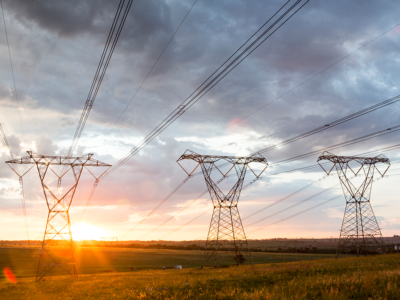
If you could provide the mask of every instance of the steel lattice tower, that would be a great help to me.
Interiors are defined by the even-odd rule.
[[[74,244],[71,231],[71,225],[69,211],[76,190],[84,167],[107,167],[111,166],[97,160],[92,159],[93,153],[78,157],[54,156],[46,156],[28,151],[28,156],[5,162],[13,169],[15,164],[29,164],[36,165],[46,201],[48,209],[48,215],[39,261],[36,277],[36,281],[40,280],[46,275],[55,271],[56,267],[61,269],[73,277],[77,276],[74,248]],[[73,185],[62,196],[58,195],[61,180],[70,170],[73,174]],[[58,182],[57,187],[52,189],[48,183],[45,183],[45,179],[49,171],[58,177]],[[58,175],[53,166],[63,166],[62,173]],[[50,246],[62,246],[57,249]]]
[[[238,208],[238,203],[245,176],[248,168],[258,179],[268,166],[266,159],[260,155],[246,157],[200,155],[188,150],[176,161],[190,177],[199,165],[200,166],[206,182],[213,205],[213,212],[209,229],[203,261],[202,268],[209,260],[213,260],[214,267],[218,266],[224,257],[224,254],[234,251],[236,261],[239,266],[239,258],[246,256],[251,264],[252,260],[248,244]],[[216,170],[225,178],[234,168],[235,169],[238,180],[228,193],[224,194],[217,185],[211,178],[212,171]],[[183,160],[192,160],[198,164],[190,173],[185,170],[179,162]],[[261,163],[263,167],[262,171],[257,175],[249,165],[251,163]],[[225,174],[221,171],[221,167],[232,165]],[[225,164],[218,166],[215,163],[225,161]]]
[[[346,201],[346,205],[338,244],[337,255],[346,252],[351,252],[360,255],[366,255],[369,253],[376,253],[379,247],[383,252],[386,247],[377,221],[372,208],[370,201],[373,179],[375,170],[383,177],[390,166],[389,159],[382,155],[374,157],[363,157],[337,156],[325,151],[318,159],[318,162],[324,171],[328,174],[336,167],[337,172]],[[324,160],[327,160],[334,164],[327,170],[319,163]],[[359,184],[354,183],[358,176],[362,176],[360,180]],[[384,164],[381,170],[375,164]]]

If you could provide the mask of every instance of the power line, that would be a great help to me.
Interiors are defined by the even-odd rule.
[[[278,148],[287,144],[291,143],[335,126],[373,111],[391,104],[396,103],[400,100],[400,95],[384,101],[360,111],[359,111],[348,116],[332,122],[319,127],[315,129],[302,134],[279,143],[260,150],[252,154],[264,153]],[[399,130],[400,125],[399,125],[367,135],[338,144],[311,152],[290,158],[286,159],[270,165],[270,167],[276,165],[311,156],[325,150],[332,150],[359,142],[390,133],[394,132]],[[197,176],[201,174],[201,172],[197,172],[191,176]],[[222,167],[227,165],[227,163],[221,165],[217,167]]]
[[[275,222],[269,224],[258,228],[248,232],[249,233],[251,233],[259,230],[263,228],[271,226],[278,223],[289,219],[304,213],[309,211],[313,209],[323,205],[336,199],[340,197],[342,197],[342,195],[338,195],[330,199],[311,207],[304,210],[300,212],[289,216],[285,218]],[[391,174],[381,177],[383,178],[387,178],[395,176],[399,176],[400,174]],[[378,178],[373,181],[381,180],[380,179],[382,178]]]
[[[119,121],[122,116],[130,105],[145,82],[152,71],[171,42],[188,16],[195,5],[197,1],[198,0],[195,0],[191,7],[179,25],[170,39],[156,60],[138,88],[129,102],[123,110],[114,124],[110,130],[108,134],[110,134],[111,133],[113,129]]]
[[[134,0],[128,0],[127,4],[120,20],[121,13],[124,7],[125,0],[120,0],[106,43],[99,63],[91,86],[89,92],[85,105],[83,110],[71,145],[67,156],[71,156],[78,143],[94,103],[108,66],[122,30],[133,1]],[[119,25],[117,29],[117,27],[119,21]]]
[[[262,109],[283,97],[294,90],[311,80],[332,67],[344,60],[350,56],[368,45],[373,42],[400,25],[400,23],[398,23],[398,24],[382,33],[355,50],[351,52],[345,56],[335,62],[314,75],[310,77],[304,81],[273,100],[262,106],[257,109],[251,113],[237,121],[232,124],[228,125],[228,128],[233,126],[241,122]]]
[[[280,161],[274,164],[275,165],[279,165],[279,164],[291,162],[296,160],[303,159],[322,152],[325,151],[329,151],[334,150],[339,148],[368,140],[374,138],[395,132],[400,130],[400,125],[397,125],[392,127],[382,130],[369,134],[356,138],[340,143],[327,147],[313,151]],[[261,154],[264,151],[260,151]]]
[[[293,142],[307,137],[338,125],[354,119],[387,106],[396,103],[400,100],[400,95],[392,98],[381,102],[377,104],[364,109],[332,122],[324,125],[292,138],[284,141],[280,143],[263,149],[255,153],[264,153]]]
[[[263,228],[271,226],[289,219],[302,214],[316,208],[334,200],[340,197],[341,197],[341,194],[330,199],[311,207],[304,210],[300,212],[294,214],[275,222],[269,224],[258,228],[254,230],[247,232],[249,233],[257,231]],[[395,176],[400,176],[400,174],[388,174],[390,175],[386,175],[381,178],[378,178],[373,181],[377,181],[383,178],[387,178]],[[197,240],[202,240],[200,239],[194,239]]]
[[[177,212],[162,223],[156,227],[151,230],[140,238],[141,239],[142,239],[153,232],[160,228],[173,219],[179,214],[188,208],[193,204],[203,197],[208,191],[208,190],[203,191],[200,195],[183,207]]]
[[[257,153],[266,152],[287,144],[309,136],[338,125],[358,117],[374,111],[381,108],[397,102],[400,100],[400,95],[395,97],[394,97],[350,115],[315,129],[290,139],[257,152]],[[347,55],[308,79],[299,85],[267,104],[267,105],[277,100],[298,87],[312,79],[320,74],[348,57],[361,49],[379,38],[396,27],[400,25],[400,23],[395,26],[381,34]],[[233,125],[250,116],[251,114],[244,118],[233,124]],[[201,171],[192,175],[195,176],[201,174]],[[259,110],[266,106],[266,105],[258,109]]]
[[[400,100],[400,95],[384,101],[372,106],[335,121],[307,132],[303,134],[290,139],[275,145],[271,146],[260,151],[257,152],[266,152],[287,144],[309,136],[338,125],[353,119],[381,108],[397,102]],[[307,81],[318,75],[339,62],[367,45],[372,42],[399,25],[400,24],[383,33],[379,36],[365,44],[361,47],[351,53],[335,63],[309,79]],[[201,174],[201,171],[192,175],[195,176]],[[250,39],[254,36],[253,35]]]
[[[269,208],[286,200],[314,185],[317,183],[322,182],[320,181],[328,177],[328,175],[326,175],[321,178],[317,180],[312,182],[309,184],[290,194],[279,200],[274,202],[267,206],[249,215],[242,219],[243,220],[247,219]]]
[[[188,222],[184,224],[176,229],[166,234],[159,238],[162,239],[167,236],[177,231],[178,231],[184,227],[188,225],[194,221],[205,215],[207,213],[211,211],[208,209],[201,214],[194,218]]]
[[[86,100],[84,108],[82,111],[80,119],[71,145],[67,155],[68,157],[72,156],[74,150],[78,144],[81,135],[83,131],[99,90],[108,66],[116,46],[132,4],[133,0],[129,0],[121,17],[125,2],[125,0],[120,0],[117,10],[102,53],[95,75]],[[85,207],[81,215],[81,222],[86,212],[87,207],[93,196],[99,181],[97,177],[88,199]],[[60,189],[61,181],[59,178],[57,189]],[[64,165],[63,172],[67,169]]]
[[[367,140],[381,135],[386,134],[386,131],[394,128],[384,130],[382,134],[382,131],[378,131],[379,134],[376,133],[367,135],[368,138],[365,138],[365,136],[355,139],[336,145],[312,152],[313,154],[328,150],[335,149]],[[274,205],[284,201],[299,193],[314,184],[321,180],[325,179],[328,176],[325,176],[320,179],[312,183],[289,195],[256,212],[251,215],[244,218],[243,220],[248,218]],[[207,191],[206,189],[198,198],[191,202],[182,209],[155,228],[140,238],[141,239],[158,229],[174,218],[178,214],[185,209],[189,207],[196,201],[204,195]],[[267,177],[274,176],[282,174],[291,172],[308,170],[319,166],[317,163],[316,165],[308,166],[294,169],[292,170],[286,171],[264,176]],[[373,152],[388,150],[392,150],[400,148],[400,144],[395,145],[386,147],[385,148],[371,151],[361,154],[364,155]],[[183,184],[181,184],[170,193],[166,199],[155,209],[157,209],[177,191]],[[243,186],[243,190],[258,180],[263,179],[263,177],[260,177]],[[234,175],[235,174],[222,177],[218,182],[219,184],[223,179]],[[309,153],[304,155],[310,156]],[[188,180],[189,176],[185,179]],[[139,224],[134,227],[136,228]],[[130,233],[133,229],[129,231]],[[288,159],[289,161],[292,159]],[[125,234],[123,237],[127,235]]]
[[[265,207],[259,211],[260,212],[274,205],[284,201],[297,194],[314,184],[321,180],[322,179],[324,179],[328,176],[325,176],[320,179],[307,185],[301,189],[285,197],[280,200],[276,201],[270,205],[266,207]],[[207,210],[193,219],[174,230],[165,235],[160,238],[161,239],[168,235],[181,229],[187,225],[188,225],[202,216],[208,212],[210,211],[208,210]],[[323,193],[321,192],[314,196],[306,199],[301,202],[304,202],[310,200],[315,197]],[[253,216],[258,213],[258,212],[256,212],[244,218],[243,220]],[[249,185],[245,185],[242,190],[248,187],[249,187]],[[280,211],[281,212],[285,210]],[[277,175],[280,173],[276,174]]]
[[[163,226],[168,222],[173,219],[179,214],[188,208],[193,204],[204,196],[208,191],[207,189],[204,191],[192,201],[187,204],[187,205],[183,207],[177,212],[165,221],[138,239],[141,239],[158,229]],[[155,209],[142,220],[137,224],[136,223],[135,227],[130,230],[124,235],[121,238],[121,239],[131,232],[132,231],[146,219],[156,210],[169,199],[172,195],[176,193],[177,191],[191,176],[187,176],[181,184],[180,184],[159,204],[158,205]],[[221,183],[224,179],[230,177],[230,175],[218,179],[217,184]]]
[[[325,176],[309,184],[304,187],[285,197],[279,200],[272,203],[261,209],[260,209],[244,218],[242,219],[244,220],[249,218],[275,205],[287,200],[288,199],[302,191],[328,177],[328,175],[325,175]],[[287,208],[280,211],[248,225],[246,226],[250,226],[273,216],[286,210],[296,206],[302,203],[312,199],[321,194],[327,192],[338,185],[337,183],[336,185],[335,185],[316,194]],[[321,165],[318,164],[314,165],[309,167],[321,167],[319,166]],[[369,152],[362,154],[356,156],[366,155]],[[393,165],[398,163],[400,162],[394,162],[390,164]],[[395,147],[393,146],[384,148],[383,149],[391,148]],[[398,147],[400,146],[400,143],[399,145],[395,145]]]
[[[290,216],[275,222],[261,227],[254,230],[247,232],[250,233],[251,233],[266,227],[268,227],[278,223],[294,217],[309,211],[320,206],[337,199],[337,198],[342,197],[342,195],[338,195],[328,200],[316,205],[306,209],[298,213],[294,214]]]
[[[310,1],[306,0],[297,10],[290,14],[303,0],[298,0],[279,17],[251,43],[250,42],[262,28],[266,26],[291,0],[289,0],[265,23],[244,43],[211,75],[187,98],[166,118],[154,129],[135,147],[121,159],[112,167],[99,177],[99,181],[107,177],[124,164],[144,147],[160,134],[184,113],[234,69],[246,58],[271,36],[293,16]],[[242,52],[235,57],[239,50],[245,47],[249,42],[250,43]],[[223,70],[216,74],[221,68]]]
[[[198,200],[205,195],[208,191],[207,189],[204,191],[195,199],[182,208],[177,212],[155,228],[150,231],[144,235],[139,239],[141,239],[163,226],[168,222],[175,218],[180,213],[188,208],[192,205]],[[328,176],[324,176],[324,177],[314,182],[292,194],[286,197],[287,198],[291,197],[318,182],[322,179],[326,178]],[[258,180],[262,179],[262,177],[257,177],[259,178],[256,178],[250,182],[243,186],[242,190],[246,189]],[[290,171],[282,172],[266,176],[266,177],[275,176],[284,173],[297,171],[299,169],[295,169]],[[232,176],[236,176],[236,174],[232,174],[221,178],[217,183],[218,185],[223,180]],[[243,220],[249,217],[251,216],[249,216],[243,219]],[[250,171],[246,171],[246,173],[248,172],[252,172]],[[190,223],[195,220],[193,220],[188,223]],[[264,210],[263,208],[261,211]]]
[[[19,104],[18,94],[17,91],[16,84],[13,67],[10,49],[9,43],[7,30],[4,13],[2,0],[0,0],[1,7],[2,11],[3,21],[5,29],[5,33],[7,42],[9,57],[11,70],[13,79],[15,96],[17,103],[17,104],[19,115],[21,130],[23,138],[24,143],[25,141],[24,132],[22,122],[21,112]]]
[[[270,218],[276,215],[286,211],[301,204],[310,200],[327,192],[339,186],[341,184],[339,183],[334,185],[329,188],[325,189],[324,190],[313,195],[292,205],[277,212],[263,218],[252,223],[246,226],[251,226],[265,220]],[[282,199],[280,202],[283,201]]]
[[[158,62],[165,51],[171,42],[193,8],[197,1],[198,0],[195,0],[191,7],[185,16],[164,48],[161,53],[158,57],[149,71],[131,99],[130,101],[124,109],[111,129],[110,128],[109,135],[113,129],[120,119],[130,104],[136,96],[139,91]],[[84,215],[86,212],[87,208],[90,203],[93,196],[96,188],[98,184],[99,180],[97,180],[92,188],[91,192],[88,198],[84,209],[81,216],[81,220],[83,219]],[[151,215],[154,211],[153,211],[147,216],[132,229],[132,230]],[[162,202],[163,203],[166,201]]]
[[[392,98],[381,102],[377,104],[357,112],[349,115],[345,117],[324,125],[312,130],[297,136],[289,139],[277,144],[276,144],[257,152],[267,152],[285,145],[312,135],[333,127],[351,120],[369,113],[394,103],[397,103],[400,99],[400,95]],[[342,58],[326,68],[296,87],[294,89],[310,80],[351,55],[374,41],[396,27],[400,25],[400,23],[395,26],[381,34],[362,46],[357,49],[346,56]],[[199,172],[192,175],[193,176],[197,176],[203,173]],[[285,94],[270,102],[275,101],[281,97],[285,95]],[[258,31],[248,40],[249,41]],[[287,92],[288,93],[293,90],[293,89]],[[214,72],[212,75],[216,73]]]
[[[303,191],[309,187],[315,184],[328,177],[326,174],[325,176],[311,183],[291,194],[271,204],[244,218],[243,220],[253,216],[264,210],[284,201]],[[278,175],[285,173],[291,172],[318,167],[320,167],[319,163],[314,165],[295,169],[274,174],[265,176],[268,177]],[[182,225],[178,228],[161,237],[161,239],[168,235],[181,229],[191,223],[205,214],[208,210],[207,211],[198,216],[186,223]],[[391,146],[357,155],[358,156],[368,154],[373,152],[389,150],[393,150],[397,148],[400,148],[400,144]],[[321,192],[300,202],[302,203],[312,199],[313,198],[332,189],[334,186],[330,188]],[[255,224],[261,221],[271,217],[277,214],[286,210],[285,208],[279,212],[262,219],[247,226]],[[399,164],[400,161],[391,163],[391,165]],[[242,188],[244,189],[248,187],[252,184],[248,184]],[[298,205],[298,203],[288,208],[289,209],[293,207]],[[391,171],[398,170],[396,169],[391,169]],[[265,177],[261,177],[258,179],[262,179]],[[325,165],[325,163],[320,165]]]
[[[289,13],[297,7],[304,0],[298,0],[290,7],[270,26],[263,32],[239,54],[233,59],[233,55],[216,70],[213,74],[223,67],[225,68],[215,76],[212,75],[202,84],[166,118],[154,129],[135,147],[129,152],[104,174],[101,179],[105,178],[111,174],[137,153],[168,127],[184,113],[189,109],[226,76],[234,69],[274,33],[303,7],[310,1],[307,0],[296,10],[290,15]],[[246,41],[234,54],[235,54],[249,42]],[[286,4],[277,11],[280,12]],[[265,26],[265,23],[261,28]]]
[[[8,36],[6,23],[4,13],[3,5],[3,1],[0,0],[1,10],[2,8],[3,23],[4,25],[6,38],[11,69],[13,81],[15,96],[17,103],[19,117],[21,129],[23,142],[25,143],[25,139],[22,121],[21,112],[16,85],[15,77],[13,67],[11,54]],[[22,176],[19,175],[19,182],[21,190],[22,207],[24,216],[25,226],[28,242],[29,240],[29,229],[27,217],[25,199],[24,195],[23,182]],[[9,155],[10,158],[13,159],[13,155],[3,130],[0,123],[1,134],[2,136],[2,143]]]
[[[151,211],[147,214],[145,218],[144,218],[139,222],[131,229],[124,235],[121,238],[121,239],[131,232],[132,231],[138,226],[142,223],[149,217],[160,207],[178,190],[179,190],[181,186],[182,186],[186,183],[189,178],[189,176],[188,176],[166,197]]]
[[[364,109],[354,113],[342,118],[326,124],[304,133],[271,146],[265,148],[258,151],[252,154],[264,153],[278,148],[293,142],[297,141],[328,129],[351,120],[382,108],[400,101],[400,95],[391,98],[383,101]],[[202,174],[201,172],[197,172],[191,176],[197,176]],[[227,165],[227,163],[221,165],[217,167],[222,167]]]
[[[18,166],[14,167],[16,168],[10,168],[18,175],[19,179],[20,189],[21,189],[20,193],[22,202],[22,206],[24,218],[25,226],[28,242],[28,244],[30,239],[29,236],[29,229],[27,216],[25,198],[24,194],[23,177],[27,172],[24,174],[20,173]],[[0,123],[0,139],[1,143],[3,146],[9,159],[10,160],[14,160],[14,156],[10,147],[4,131],[2,126]]]

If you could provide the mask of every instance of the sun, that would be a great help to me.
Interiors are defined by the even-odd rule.
[[[90,224],[84,222],[80,222],[71,226],[71,230],[72,234],[74,240],[100,240],[102,236],[103,237],[106,236],[106,231],[100,227]]]

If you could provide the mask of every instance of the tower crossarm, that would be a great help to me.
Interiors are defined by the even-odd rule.
[[[220,160],[225,160],[233,164],[248,164],[254,162],[262,163],[267,164],[267,162],[265,158],[260,156],[251,156],[247,157],[235,156],[227,156],[205,155],[201,155],[193,152],[189,150],[188,150],[176,161],[186,160],[188,159],[193,160],[199,163],[214,163]],[[190,151],[192,153],[187,153]]]
[[[93,154],[90,153],[82,156],[77,157],[61,156],[49,156],[43,155],[29,151],[27,150],[28,156],[17,158],[5,162],[8,164],[25,164],[48,165],[60,165],[73,166],[71,167],[78,166],[108,167],[112,165],[110,165],[100,161],[92,158]]]
[[[349,170],[356,176],[362,170],[366,171],[367,169],[370,174],[374,168],[376,169],[382,177],[386,173],[390,166],[390,161],[388,158],[381,154],[377,156],[373,157],[349,156],[338,156],[326,151],[319,156],[317,161],[323,170],[329,175],[331,171],[335,168],[344,174]],[[326,168],[326,166],[321,165],[320,162],[325,160],[333,163]],[[377,165],[383,166],[383,169],[378,168]],[[372,165],[372,169],[368,168]],[[355,165],[358,168],[354,168]],[[364,174],[368,177],[368,174]]]
[[[378,163],[384,163],[389,164],[390,162],[388,158],[383,155],[382,154],[375,157],[370,157],[348,156],[338,156],[326,151],[318,158],[318,162],[324,160],[328,160],[334,163],[342,164],[346,164],[352,161],[356,161],[361,164],[370,164],[370,165]]]

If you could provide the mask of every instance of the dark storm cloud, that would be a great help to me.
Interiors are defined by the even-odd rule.
[[[7,1],[5,6],[14,13],[14,17],[20,22],[26,26],[32,26],[33,23],[41,28],[56,34],[62,38],[74,38],[78,35],[88,33],[92,35],[98,35],[102,37],[108,32],[120,1],[116,0],[112,1],[83,1],[79,0],[65,1],[61,0],[51,1]],[[142,47],[148,39],[157,32],[168,30],[170,26],[170,13],[168,7],[165,2],[153,1],[140,1],[133,4],[130,11],[130,16],[127,20],[122,40],[124,40],[124,35],[129,39],[133,39]]]
[[[6,16],[11,19],[9,26],[21,26],[32,32],[36,39],[16,39],[16,34],[10,33],[10,43],[14,56],[14,63],[17,67],[17,80],[21,83],[19,87],[22,101],[27,91],[41,96],[37,104],[43,106],[52,106],[56,109],[62,107],[68,110],[75,109],[81,109],[83,100],[89,89],[100,55],[115,13],[119,1],[58,1],[44,2],[11,1],[5,3],[5,10],[12,13]],[[155,1],[141,1],[133,4],[121,35],[114,58],[120,53],[125,59],[133,54],[145,51],[143,55],[150,55],[154,46],[147,47],[147,44],[164,43],[172,31],[171,24],[171,15],[168,5]],[[111,91],[111,97],[115,87],[127,80],[122,77],[123,81],[113,81],[109,84],[114,87],[109,90],[105,83],[100,94],[108,95],[107,91]],[[72,39],[81,40],[80,45],[86,44],[86,48],[71,43]],[[105,81],[110,80],[107,73]],[[136,64],[132,63],[129,70]],[[25,56],[22,60],[21,53]],[[29,48],[29,52],[24,51]]]

